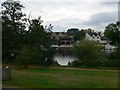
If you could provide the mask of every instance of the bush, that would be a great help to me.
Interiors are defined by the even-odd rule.
[[[119,65],[119,64],[118,60],[104,60],[102,64],[102,66],[107,67],[118,67]]]
[[[16,57],[16,63],[20,65],[23,65],[25,69],[26,68],[27,68],[28,65],[33,64],[39,63],[39,64],[43,62],[42,59],[43,61],[43,55],[40,51],[39,52],[37,48],[29,46],[23,46]]]
[[[82,65],[81,61],[77,59],[77,60],[74,61],[70,64],[73,65],[74,67],[78,67],[82,66]]]
[[[44,51],[44,58],[46,58],[47,57],[49,61],[49,64],[53,65],[52,64],[54,63],[53,58],[56,52],[57,51],[53,48],[48,48],[47,51]]]
[[[115,55],[117,60],[120,60],[120,43],[117,47],[116,52],[115,50]]]
[[[98,42],[90,41],[81,41],[81,43],[76,45],[74,45],[74,52],[75,56],[79,59],[81,63],[80,64],[87,66],[97,66],[97,61],[100,57],[101,53],[101,49],[100,48],[102,47],[100,47]]]

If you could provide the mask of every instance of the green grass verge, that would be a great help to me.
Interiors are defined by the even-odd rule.
[[[32,69],[28,69],[20,70],[21,69],[16,70],[12,70],[12,79],[9,81],[3,81],[3,88],[7,87],[8,88],[12,87],[27,88],[117,88],[118,86],[118,72],[108,71],[97,71],[79,70],[62,69],[56,68],[57,69],[49,68],[30,68]]]

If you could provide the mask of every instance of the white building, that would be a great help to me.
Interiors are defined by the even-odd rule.
[[[110,42],[110,41],[100,33],[92,32],[88,32],[90,33],[86,33],[85,38],[85,40],[87,40],[99,42],[103,44],[111,43]]]
[[[108,44],[110,43],[110,40],[102,34],[100,33],[92,32],[88,32],[90,33],[86,33],[85,38],[85,40],[87,40],[99,42],[103,44],[102,46],[104,46],[104,49],[109,50],[117,49],[116,48],[116,47],[112,45]]]

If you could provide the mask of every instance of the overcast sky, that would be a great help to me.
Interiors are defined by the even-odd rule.
[[[52,24],[53,26],[53,31],[67,31],[67,29],[72,28],[84,29],[91,28],[97,31],[102,31],[106,28],[104,27],[110,23],[115,23],[118,19],[118,1],[120,0],[105,0],[107,2],[104,2],[104,0],[23,0],[19,0],[25,7],[23,11],[27,14],[27,17],[31,11],[31,18],[36,18],[40,16],[42,17],[40,18],[44,21],[43,24],[46,25]],[[0,0],[3,1],[7,1],[5,0]]]

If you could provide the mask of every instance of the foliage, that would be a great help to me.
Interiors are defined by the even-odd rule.
[[[80,61],[82,65],[85,65],[92,66],[96,64],[91,65],[93,64],[91,63],[96,63],[96,60],[98,60],[100,55],[100,51],[101,53],[100,48],[100,47],[98,42],[90,41],[82,41],[80,44],[74,45],[74,52],[76,56]]]
[[[81,30],[76,33],[75,34],[74,38],[75,42],[78,41],[80,41],[84,39],[85,37],[85,31],[83,30]]]
[[[11,62],[10,58],[13,59],[17,58],[16,61],[16,63],[18,59],[18,62],[25,65],[30,64],[43,64],[44,60],[45,56],[46,58],[46,53],[47,53],[50,60],[52,60],[53,54],[54,51],[50,48],[51,42],[50,33],[53,26],[50,24],[48,28],[44,28],[44,27],[42,24],[43,20],[42,22],[41,17],[39,17],[36,19],[29,20],[31,19],[29,18],[24,18],[25,14],[22,13],[22,9],[25,7],[18,1],[14,1],[8,0],[7,1],[2,3],[2,8],[3,6],[2,13],[2,25],[3,29],[2,33],[3,37],[2,39],[3,49],[3,62]],[[24,30],[26,29],[26,25],[28,25],[28,30]],[[44,51],[43,49],[47,49],[49,51]],[[34,54],[33,52],[34,50]],[[53,61],[49,61],[51,62]]]
[[[85,37],[85,30],[83,29],[80,30],[76,28],[72,28],[67,30],[67,34],[70,35],[74,36],[74,41],[77,42],[75,41],[80,41],[84,39]]]
[[[102,60],[102,66],[105,67],[118,67],[119,63],[118,64],[118,60],[112,60],[108,59],[110,60]]]
[[[48,49],[45,53],[45,57],[47,57],[49,61],[49,64],[53,64],[54,63],[53,58],[56,52],[57,51],[53,48],[48,48]]]
[[[78,67],[83,66],[83,65],[80,60],[76,60],[72,62],[72,64],[74,67]]]
[[[29,34],[29,43],[38,47],[42,45],[42,46],[49,47],[51,44],[50,36],[49,32],[47,32],[44,28],[42,24],[41,26],[42,21],[41,18],[38,17],[38,19],[35,19],[29,20],[30,25],[29,26],[29,32],[28,30]]]
[[[3,48],[2,46],[3,51],[2,49],[3,55],[3,62],[8,61],[8,57],[10,60],[11,54],[14,54],[15,56],[16,51],[15,53],[16,49],[20,48],[19,47],[19,44],[22,40],[22,35],[20,35],[24,32],[25,26],[25,17],[24,19],[25,14],[22,13],[22,8],[24,8],[24,7],[19,1],[15,1],[11,2],[10,0],[6,0],[8,1],[4,2],[1,4],[2,8],[2,37],[3,35],[2,40],[2,44]]]
[[[16,58],[16,62],[19,64],[24,66],[24,68],[27,68],[28,65],[33,64],[39,63],[39,64],[43,63],[42,59],[43,61],[43,54],[34,47],[28,46],[23,46],[20,51]]]
[[[106,26],[104,33],[106,37],[108,37],[112,42],[112,44],[116,45],[120,43],[120,29],[119,31],[120,26],[120,22],[119,21],[115,23],[117,24],[112,23]]]
[[[120,44],[118,44],[117,47],[116,51],[115,52],[117,61],[118,60],[120,60]]]
[[[67,30],[67,34],[73,36],[80,30],[76,28],[72,28]]]

